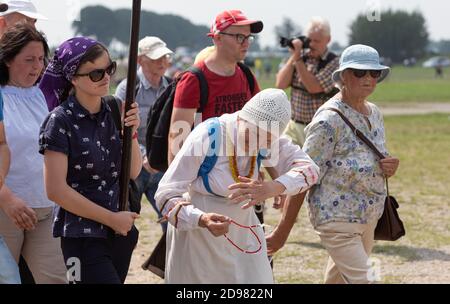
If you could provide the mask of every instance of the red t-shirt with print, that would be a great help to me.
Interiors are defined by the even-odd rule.
[[[218,117],[226,113],[233,113],[242,109],[246,102],[254,95],[260,91],[260,89],[255,78],[255,85],[254,94],[250,93],[250,88],[245,74],[237,64],[234,76],[221,76],[209,70],[203,61],[197,67],[204,73],[208,86],[208,102],[202,114],[202,122],[213,117]],[[196,76],[191,73],[185,73],[177,85],[174,100],[174,107],[181,108],[198,109],[200,106],[200,91],[199,82]]]

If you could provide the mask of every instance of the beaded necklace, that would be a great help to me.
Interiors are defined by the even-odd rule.
[[[234,147],[232,143],[229,135],[227,133],[227,153],[229,162],[229,166],[233,179],[237,184],[239,181],[238,177],[241,176],[238,169],[236,156],[234,152]],[[256,161],[257,157],[252,155],[251,159],[251,163],[250,168],[248,175],[246,175],[247,178],[251,178],[254,174],[255,167],[256,165]]]
[[[259,225],[246,226],[238,223],[231,219],[231,223],[243,229],[249,229],[252,234],[256,239],[258,243],[259,247],[255,250],[245,250],[239,246],[228,237],[226,233],[224,236],[230,244],[231,244],[240,251],[247,254],[257,254],[262,248],[262,243],[260,239],[253,229],[261,226]],[[240,176],[238,169],[236,157],[234,151],[234,146],[231,141],[229,134],[225,137],[227,138],[227,153],[229,161],[229,166],[234,182],[238,183],[239,181],[238,177]],[[251,162],[249,174],[245,177],[250,178],[253,176],[256,164],[257,156],[251,156]]]

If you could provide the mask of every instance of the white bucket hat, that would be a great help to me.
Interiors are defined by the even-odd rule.
[[[145,55],[152,60],[156,60],[166,55],[174,54],[173,53],[170,49],[166,47],[166,43],[163,42],[160,38],[153,36],[148,36],[139,41],[138,48],[138,56]]]
[[[273,133],[272,127],[274,123],[278,123],[278,134],[274,134],[278,136],[283,133],[291,118],[291,105],[285,92],[279,89],[265,89],[257,94],[247,102],[239,113],[239,117],[255,125],[264,129],[269,132]]]
[[[8,15],[12,13],[19,13],[33,19],[42,20],[48,20],[48,18],[38,12],[35,6],[31,1],[27,0],[10,0],[5,2],[8,6],[8,10],[4,12],[0,13],[0,16],[3,16]]]
[[[380,60],[378,52],[372,47],[360,44],[347,47],[343,52],[340,58],[340,65],[338,69],[333,73],[332,78],[334,82],[341,82],[341,73],[345,70],[350,68],[354,69],[363,70],[382,70],[381,75],[377,81],[378,83],[384,80],[390,71],[389,67],[380,64]]]

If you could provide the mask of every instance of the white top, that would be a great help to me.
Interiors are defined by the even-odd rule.
[[[267,255],[267,247],[263,230],[253,208],[241,209],[241,204],[232,204],[226,196],[231,194],[227,187],[235,183],[229,165],[229,159],[226,153],[228,142],[236,141],[237,118],[240,112],[233,114],[225,114],[219,118],[221,126],[221,142],[216,164],[208,175],[210,185],[213,192],[222,197],[212,195],[205,189],[202,178],[197,177],[199,169],[205,158],[210,139],[208,135],[208,121],[197,126],[189,136],[167,171],[160,183],[155,198],[158,205],[171,224],[167,231],[167,238],[165,279],[166,283],[185,284],[273,284],[273,275]],[[274,167],[281,175],[277,180],[286,187],[286,194],[293,195],[305,190],[318,181],[319,170],[312,160],[298,146],[293,144],[287,138],[283,138],[273,144],[270,150]],[[217,213],[228,217],[238,224],[231,223],[227,236],[215,237],[208,230],[198,226],[199,217],[204,213]],[[250,169],[251,156],[237,157],[238,172],[242,175],[247,175]],[[255,180],[259,177],[256,169],[251,178]],[[255,227],[250,230],[239,226],[240,225]],[[181,200],[186,200],[190,205],[181,204]],[[228,131],[231,140],[225,140]],[[262,163],[269,165],[267,160]],[[279,151],[278,161],[276,155]]]
[[[39,145],[39,132],[41,124],[49,113],[44,95],[38,87],[24,88],[19,88],[11,86],[2,87],[2,92],[4,103],[4,123],[7,141],[11,152],[11,163],[9,172],[6,179],[6,184],[16,196],[25,201],[30,208],[43,208],[52,207],[54,204],[47,198],[44,185],[43,170],[43,156],[38,153]]]
[[[203,195],[212,196],[204,187],[202,178],[197,176],[199,169],[205,158],[204,153],[198,153],[198,147],[209,142],[207,123],[202,123],[193,130],[161,180],[155,196],[156,202],[160,210],[163,206],[162,214],[167,216],[172,226],[176,223],[175,213],[177,213],[177,230],[189,230],[198,228],[198,219],[204,212],[191,205],[180,208],[174,208],[186,192],[196,192]],[[263,161],[263,165],[274,167],[280,176],[277,180],[287,188],[284,194],[294,195],[305,191],[318,181],[319,169],[309,156],[302,151],[298,145],[294,145],[287,137],[282,137],[272,144],[272,151],[279,151],[278,162],[272,164],[270,160]],[[227,187],[235,183],[229,167],[229,158],[222,154],[218,156],[217,162],[208,176],[210,185],[213,192],[221,196],[227,196],[232,193]],[[232,114],[225,114],[219,118],[221,125],[222,139],[226,138],[226,129],[230,130],[236,134],[237,119],[239,112]],[[243,176],[248,173],[250,166],[250,157],[237,157],[238,170]],[[259,174],[256,169],[252,178],[256,180]],[[278,150],[275,146],[279,145]]]

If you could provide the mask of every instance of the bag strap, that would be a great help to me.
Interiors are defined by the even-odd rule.
[[[198,176],[202,178],[204,186],[207,191],[215,196],[222,197],[213,192],[211,187],[210,187],[208,175],[214,167],[217,161],[221,142],[221,127],[220,122],[218,118],[213,118],[208,121],[208,134],[209,140],[208,151],[206,156],[198,171]]]
[[[380,159],[382,159],[386,158],[366,136],[358,129],[354,126],[342,112],[335,108],[326,108],[323,110],[329,110],[334,112],[338,114],[342,119],[350,128],[356,136],[366,144]],[[388,180],[389,179],[385,178],[386,184],[387,194],[389,197],[389,191]]]
[[[195,66],[191,66],[187,71],[195,75],[199,81],[200,91],[200,106],[197,111],[197,113],[202,113],[208,102],[209,94],[208,86],[206,78],[204,74],[199,68]]]
[[[243,63],[241,62],[237,62],[238,65],[244,73],[247,79],[249,86],[251,94],[254,95],[255,85],[255,80],[253,75],[249,67]]]
[[[356,136],[364,142],[380,159],[384,159],[385,157],[371,141],[358,129],[354,126],[342,112],[335,108],[325,108],[325,110],[330,110],[336,112],[344,121],[350,128]]]
[[[122,129],[121,114],[119,103],[120,101],[120,103],[122,102],[115,97],[116,96],[110,95],[111,96],[107,96],[103,97],[103,99],[110,108],[111,110],[111,114],[112,114],[115,125],[118,131],[121,133]]]

